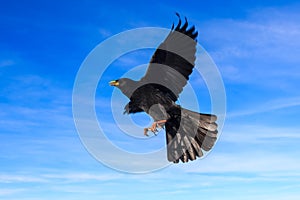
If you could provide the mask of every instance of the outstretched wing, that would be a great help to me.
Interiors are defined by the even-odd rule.
[[[172,100],[176,101],[179,95],[182,91],[184,86],[185,86],[194,67],[195,63],[196,43],[197,43],[196,38],[198,34],[194,26],[188,29],[188,23],[185,17],[185,22],[181,27],[181,21],[180,17],[178,13],[175,14],[179,17],[178,25],[174,28],[174,23],[171,30],[171,31],[164,41],[158,47],[153,55],[145,75],[140,81],[144,83],[155,83],[163,86],[169,89],[172,93]]]

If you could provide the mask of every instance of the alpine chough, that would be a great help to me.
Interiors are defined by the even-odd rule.
[[[188,23],[186,17],[183,26],[180,16],[176,13],[179,19],[178,25],[174,28],[174,23],[169,34],[156,50],[153,55],[148,66],[146,73],[138,82],[127,78],[122,78],[110,82],[110,86],[115,86],[121,90],[123,94],[131,100],[125,107],[124,113],[130,114],[132,113],[145,112],[153,118],[154,122],[152,126],[144,130],[144,134],[148,136],[147,132],[152,131],[155,135],[158,127],[165,127],[167,148],[167,157],[170,162],[178,163],[179,161],[186,162],[190,160],[194,160],[198,157],[203,156],[203,151],[209,151],[213,146],[217,138],[217,132],[216,115],[199,113],[185,109],[175,103],[187,82],[195,64],[195,57],[198,32],[196,31],[195,26],[188,28]]]

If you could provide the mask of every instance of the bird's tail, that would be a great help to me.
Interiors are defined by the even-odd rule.
[[[178,163],[180,159],[183,162],[188,162],[188,160],[194,160],[198,157],[203,156],[203,150],[207,151],[211,150],[214,145],[217,138],[217,126],[216,122],[217,118],[216,115],[206,114],[194,112],[186,109],[177,107],[171,112],[171,116],[169,120],[165,123],[166,131],[166,135],[168,156],[168,160],[171,162]]]

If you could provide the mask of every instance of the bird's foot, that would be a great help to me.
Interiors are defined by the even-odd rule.
[[[148,133],[148,131],[151,131],[155,136],[157,131],[158,132],[157,128],[163,128],[163,127],[167,120],[160,120],[155,122],[154,122],[151,127],[145,128],[144,130],[144,134],[145,136],[149,136]]]

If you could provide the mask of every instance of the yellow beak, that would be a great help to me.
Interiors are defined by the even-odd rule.
[[[109,82],[110,86],[118,86],[119,84],[119,82],[115,80],[113,81],[111,81]]]

